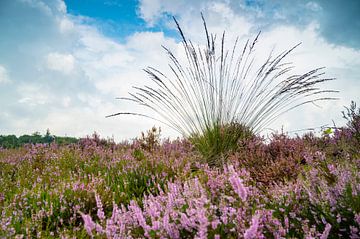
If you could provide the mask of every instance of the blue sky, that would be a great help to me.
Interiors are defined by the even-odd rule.
[[[202,11],[207,21],[210,31],[220,34],[225,29],[229,46],[238,35],[243,43],[249,38],[253,38],[260,29],[262,33],[256,53],[257,59],[264,59],[271,49],[280,52],[300,42],[303,44],[287,59],[296,65],[295,71],[300,73],[321,66],[326,66],[326,76],[338,78],[324,87],[339,90],[339,100],[335,102],[323,102],[320,107],[310,106],[302,107],[279,118],[270,128],[276,130],[295,131],[299,129],[316,127],[335,124],[340,126],[345,123],[341,118],[341,112],[353,99],[360,105],[360,18],[360,1],[320,0],[269,1],[263,0],[200,0],[196,1],[154,0],[124,1],[108,0],[1,0],[0,5],[0,134],[28,134],[38,131],[44,133],[48,127],[55,135],[71,135],[81,137],[96,131],[104,137],[114,137],[118,140],[136,137],[140,132],[148,129],[154,125],[162,126],[164,136],[177,136],[175,132],[156,122],[134,117],[117,117],[106,120],[105,115],[120,111],[141,110],[132,105],[114,99],[125,95],[133,85],[143,85],[150,82],[142,69],[152,65],[168,74],[166,55],[160,45],[168,46],[180,59],[184,57],[178,35],[171,17],[176,16],[188,38],[201,45],[205,41],[200,15]]]
[[[69,14],[77,16],[88,16],[95,20],[97,24],[98,22],[103,24],[102,32],[108,35],[115,36],[120,39],[130,34],[135,31],[139,31],[143,30],[146,26],[146,22],[142,18],[138,17],[137,13],[138,1],[104,1],[88,0],[82,1],[74,0],[65,1]]]
[[[75,0],[66,0],[65,2],[67,7],[68,13],[77,16],[85,16],[90,17],[86,23],[94,26],[104,34],[108,36],[123,42],[125,38],[135,32],[144,31],[154,31],[152,32],[160,31],[164,32],[167,36],[176,37],[178,36],[175,30],[162,25],[161,21],[154,25],[150,25],[140,16],[139,7],[139,1],[135,0],[125,0],[127,1],[115,0],[102,1],[96,0],[85,0],[81,1]],[[172,17],[170,15],[166,18]]]

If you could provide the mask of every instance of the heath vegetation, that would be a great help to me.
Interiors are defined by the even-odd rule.
[[[204,238],[358,238],[360,234],[360,145],[358,139],[359,125],[359,112],[352,107],[344,115],[349,119],[347,126],[324,131],[321,137],[311,133],[296,137],[290,137],[285,134],[273,134],[268,142],[257,135],[237,141],[237,149],[228,154],[227,161],[222,166],[212,167],[200,159],[197,150],[189,140],[183,139],[172,141],[159,139],[159,132],[155,127],[131,142],[115,143],[110,140],[104,140],[95,135],[69,145],[47,144],[27,145],[17,149],[0,149],[0,225],[0,237],[7,238]]]

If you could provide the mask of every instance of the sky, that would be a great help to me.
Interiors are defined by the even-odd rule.
[[[52,134],[82,137],[96,132],[103,137],[110,137],[118,141],[136,137],[154,125],[162,127],[162,137],[177,137],[178,133],[156,121],[134,116],[104,117],[109,114],[128,111],[146,112],[141,108],[114,98],[127,96],[134,86],[142,86],[151,82],[143,69],[149,65],[169,74],[168,59],[161,45],[167,46],[180,58],[184,57],[181,43],[172,16],[177,18],[186,36],[196,44],[203,45],[206,40],[202,24],[200,12],[204,15],[210,32],[220,34],[226,30],[226,42],[230,47],[238,35],[241,43],[261,32],[256,52],[256,59],[265,59],[271,50],[279,53],[297,44],[302,43],[288,58],[295,66],[294,73],[302,73],[318,67],[325,67],[325,76],[336,80],[325,84],[324,88],[338,90],[338,100],[300,107],[280,117],[268,127],[272,131],[300,132],[304,129],[325,126],[341,126],[345,123],[340,112],[353,100],[360,104],[360,0],[295,0],[291,1],[279,0],[268,1],[264,0],[112,0],[0,0],[0,135],[45,133],[48,128]]]

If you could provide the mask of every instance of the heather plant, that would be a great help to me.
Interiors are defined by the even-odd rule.
[[[281,185],[272,191],[269,195],[273,195],[268,207],[274,209],[274,217],[283,218],[289,237],[302,238],[308,236],[313,236],[323,238],[355,238],[359,237],[360,228],[359,213],[360,208],[359,181],[358,165],[343,161],[340,163],[327,162],[324,154],[316,151],[315,155],[308,156],[312,158],[310,166],[297,181],[286,185]],[[321,237],[321,231],[326,232],[326,237]]]
[[[28,145],[18,149],[1,149],[0,154],[0,238],[7,238],[279,238],[360,238],[360,189],[359,158],[348,149],[348,145],[353,143],[353,137],[342,137],[340,144],[334,135],[329,136],[309,134],[305,136],[292,138],[284,134],[275,134],[267,141],[257,135],[249,139],[241,139],[238,143],[239,150],[232,152],[223,168],[212,167],[197,160],[198,155],[193,152],[193,145],[186,139],[161,141],[152,152],[141,148],[141,138],[119,144],[107,142],[94,135],[71,145],[44,144]],[[140,160],[133,155],[135,149],[140,149],[144,157]],[[335,148],[343,153],[333,156]],[[197,171],[192,170],[192,165],[196,165]]]
[[[316,147],[323,151],[334,160],[343,160],[345,157],[347,161],[355,161],[359,159],[360,153],[360,142],[359,137],[360,127],[360,123],[359,117],[360,113],[360,109],[357,109],[356,104],[353,100],[349,107],[345,107],[347,110],[342,112],[343,118],[347,120],[346,125],[342,127],[337,127],[335,126],[331,128],[331,133],[322,135],[324,136],[319,138],[313,137],[313,141],[308,143],[318,146]]]
[[[233,165],[236,161],[239,165],[239,166],[245,168],[250,174],[259,187],[267,189],[269,185],[272,185],[295,180],[302,171],[303,170],[303,166],[307,164],[306,159],[306,155],[311,153],[314,149],[305,145],[304,140],[300,137],[292,138],[284,134],[273,134],[267,143],[263,137],[254,137],[250,139],[239,141],[239,150],[230,155],[229,160]]]
[[[141,148],[150,152],[155,150],[159,148],[160,142],[160,140],[161,128],[157,129],[154,125],[151,129],[152,130],[148,130],[146,136],[144,132],[141,133],[141,137],[138,140],[139,143]]]
[[[148,67],[145,71],[149,76],[154,86],[148,85],[141,87],[134,87],[135,92],[129,93],[130,97],[123,97],[119,99],[131,101],[150,109],[156,113],[156,117],[135,112],[121,112],[109,116],[132,114],[158,120],[166,124],[177,131],[192,142],[196,148],[211,165],[223,165],[217,161],[225,158],[229,150],[236,150],[238,140],[258,133],[285,112],[302,105],[318,101],[334,99],[323,95],[336,91],[319,89],[319,84],[333,79],[323,78],[323,68],[317,68],[300,75],[290,75],[293,66],[283,61],[299,44],[288,50],[274,56],[270,54],[257,70],[253,70],[255,58],[254,54],[259,35],[252,41],[248,40],[241,49],[238,45],[238,38],[228,51],[225,45],[225,31],[220,38],[220,44],[216,40],[216,36],[208,31],[206,23],[203,17],[206,40],[205,47],[194,45],[191,40],[187,39],[175,18],[173,18],[180,34],[187,62],[183,64],[169,48],[164,48],[170,60],[169,67],[172,73],[171,78],[153,67]]]
[[[106,217],[112,211],[113,203],[127,205],[133,200],[137,201],[141,204],[143,198],[148,194],[157,195],[160,189],[176,176],[184,173],[183,168],[187,162],[184,158],[188,151],[187,147],[175,142],[171,149],[173,155],[168,155],[168,147],[156,155],[147,154],[146,160],[138,161],[132,155],[132,150],[127,143],[119,145],[100,140],[98,135],[80,140],[77,144],[67,146],[49,145],[30,145],[18,150],[9,149],[1,151],[0,160],[0,178],[1,186],[0,193],[1,221],[0,238],[14,237],[18,235],[41,238],[58,237],[62,234],[83,238],[88,234],[82,227],[82,220],[79,211],[86,213],[96,214],[97,196],[102,198],[102,206]]]
[[[356,103],[353,101],[352,101],[349,108],[345,107],[346,108],[346,112],[343,111],[342,114],[343,114],[343,118],[347,120],[347,129],[344,130],[347,135],[353,138],[354,138],[357,144],[357,146],[360,146],[360,108],[357,108]]]

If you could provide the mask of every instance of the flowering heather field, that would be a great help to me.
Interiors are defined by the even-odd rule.
[[[153,131],[130,143],[116,144],[95,135],[72,145],[60,146],[54,143],[50,145],[30,145],[17,149],[1,149],[0,154],[0,202],[1,216],[0,238],[7,238],[339,238],[360,238],[360,165],[359,128],[345,127],[317,138],[310,133],[301,137],[291,138],[282,134],[273,135],[268,143],[256,136],[239,142],[238,150],[230,155],[222,168],[213,168],[201,163],[200,157],[186,140],[159,141],[157,132]]]

